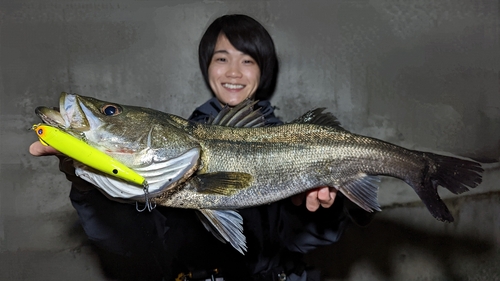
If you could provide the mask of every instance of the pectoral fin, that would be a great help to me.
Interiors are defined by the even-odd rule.
[[[350,200],[366,211],[370,212],[377,211],[381,211],[380,206],[377,199],[378,187],[374,182],[378,182],[380,181],[379,177],[375,176],[371,176],[364,173],[359,173],[354,177],[340,184],[339,191],[341,192]]]
[[[219,210],[201,209],[200,211],[203,216],[199,215],[198,216],[207,230],[211,232],[217,239],[224,243],[228,242],[238,251],[242,254],[247,250],[246,242],[246,238],[243,233],[243,219],[235,210]]]
[[[229,196],[234,194],[243,189],[248,188],[251,184],[253,180],[252,175],[246,173],[234,172],[218,172],[214,173],[202,174],[196,176],[196,179],[193,181],[194,185],[199,193],[212,194],[217,194]]]

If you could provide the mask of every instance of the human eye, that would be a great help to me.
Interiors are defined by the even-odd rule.
[[[254,59],[250,58],[247,58],[243,59],[243,64],[248,65],[254,65],[256,63]]]
[[[214,62],[224,63],[228,61],[227,54],[225,52],[221,51],[216,51],[213,56],[212,59],[213,63]]]
[[[215,62],[220,62],[222,63],[227,61],[227,60],[224,56],[216,55],[211,59]]]

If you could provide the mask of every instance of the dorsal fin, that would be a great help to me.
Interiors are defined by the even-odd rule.
[[[259,101],[253,101],[247,98],[246,100],[234,107],[224,106],[220,112],[214,117],[208,120],[207,124],[224,126],[240,128],[261,127],[265,126],[265,119],[259,108],[255,110],[253,106]]]
[[[330,112],[322,113],[326,108],[319,108],[308,111],[304,114],[298,118],[289,123],[302,123],[319,125],[332,127],[346,131],[341,127],[340,123],[336,117]]]

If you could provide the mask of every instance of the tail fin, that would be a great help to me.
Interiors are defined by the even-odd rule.
[[[431,177],[431,179],[436,181],[438,185],[442,186],[455,194],[460,194],[469,190],[469,188],[474,188],[479,185],[482,181],[481,173],[484,171],[479,163],[473,161],[458,159],[459,158],[450,157],[427,153],[425,153],[425,156],[430,157],[436,166],[436,172]]]
[[[437,190],[437,186],[442,186],[455,194],[459,194],[467,191],[471,188],[474,188],[481,183],[482,179],[481,174],[483,171],[480,164],[477,162],[429,153],[424,153],[424,158],[428,160],[426,167],[422,174],[423,178],[418,184],[412,184],[415,190],[430,212],[435,218],[441,221],[450,222],[454,221],[453,217],[444,203],[439,196]]]

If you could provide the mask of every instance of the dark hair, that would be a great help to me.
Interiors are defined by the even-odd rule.
[[[276,86],[278,69],[278,61],[273,41],[267,30],[258,22],[249,16],[243,15],[236,14],[232,15],[225,15],[216,19],[206,30],[200,42],[198,51],[200,68],[207,86],[211,88],[209,82],[208,73],[208,69],[211,62],[217,40],[220,34],[224,34],[232,45],[238,50],[251,56],[257,63],[261,72],[259,85],[255,95],[256,99],[262,100],[270,98]]]

